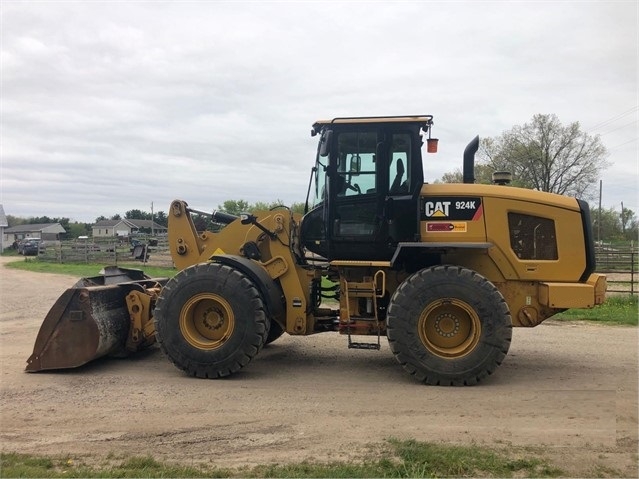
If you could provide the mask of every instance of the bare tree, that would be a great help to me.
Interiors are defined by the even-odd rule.
[[[518,184],[532,189],[580,197],[592,197],[595,191],[591,188],[597,181],[602,170],[609,165],[607,161],[608,152],[598,136],[591,136],[581,130],[578,121],[564,127],[555,114],[538,114],[533,117],[531,122],[515,127],[498,137],[484,139],[481,143],[481,159],[496,171],[510,171]]]

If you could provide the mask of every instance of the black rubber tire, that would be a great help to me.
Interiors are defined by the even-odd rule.
[[[284,330],[280,324],[274,320],[270,320],[270,326],[269,331],[265,343],[266,346],[276,340],[284,334]]]
[[[216,263],[203,263],[186,268],[169,280],[162,290],[154,311],[154,320],[157,340],[167,357],[180,369],[192,376],[212,379],[231,375],[247,365],[257,354],[265,343],[270,328],[262,298],[253,282],[241,272],[228,266]]]
[[[425,384],[438,385],[474,385],[493,372],[501,364],[507,353],[512,339],[512,322],[508,306],[498,289],[488,280],[476,272],[459,266],[443,265],[420,270],[405,280],[392,296],[387,314],[387,334],[390,347],[396,358],[406,371]]]

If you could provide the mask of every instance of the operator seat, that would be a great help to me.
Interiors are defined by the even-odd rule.
[[[402,184],[402,178],[405,171],[403,160],[401,158],[397,160],[396,167],[396,175],[391,186],[389,190],[389,194],[396,194],[405,191],[406,183]]]

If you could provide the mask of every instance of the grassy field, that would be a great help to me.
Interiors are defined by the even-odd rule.
[[[623,295],[608,297],[603,305],[596,306],[592,309],[576,309],[568,310],[553,317],[553,319],[564,320],[583,320],[620,325],[628,325],[637,326],[639,314],[637,296]]]
[[[138,478],[157,477],[256,477],[283,478],[290,477],[307,478],[324,477],[328,478],[349,477],[391,477],[395,478],[408,477],[566,477],[566,472],[552,465],[539,453],[524,450],[500,451],[474,446],[451,446],[391,439],[370,452],[370,458],[351,463],[313,463],[309,462],[258,466],[250,468],[225,469],[210,465],[179,465],[160,462],[150,457],[108,458],[100,466],[89,466],[80,459],[68,456],[54,457],[40,457],[18,454],[0,454],[0,477],[47,477],[51,478],[70,477],[134,477]],[[609,471],[614,475],[619,471]]]

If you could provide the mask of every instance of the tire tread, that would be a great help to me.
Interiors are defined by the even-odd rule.
[[[509,349],[512,336],[512,323],[508,306],[500,292],[491,282],[475,271],[463,267],[451,265],[439,265],[419,271],[411,276],[400,285],[392,297],[387,316],[387,332],[390,348],[399,364],[415,379],[426,384],[452,386],[475,385],[493,373],[503,361]],[[483,331],[477,349],[481,348],[486,350],[488,359],[480,358],[479,365],[458,373],[449,373],[450,366],[455,362],[462,363],[456,359],[443,359],[429,352],[423,345],[417,334],[417,318],[412,317],[420,306],[416,304],[420,292],[440,283],[452,285],[463,284],[485,296],[486,304],[491,304],[492,313],[489,319],[493,324],[484,324],[485,318],[481,318],[483,330],[494,330],[494,334],[485,336]],[[418,342],[422,350],[414,352]],[[417,354],[424,356],[427,360],[422,360]]]
[[[175,366],[191,376],[200,378],[217,379],[236,373],[251,362],[265,343],[269,328],[269,324],[261,295],[251,280],[239,271],[228,266],[217,263],[201,263],[184,269],[170,280],[162,290],[154,311],[154,318],[157,342],[164,353]],[[178,329],[176,317],[170,317],[173,303],[180,294],[180,290],[197,281],[201,282],[212,281],[216,282],[215,287],[223,291],[231,284],[234,290],[242,290],[242,294],[248,296],[242,300],[253,307],[254,313],[251,323],[247,325],[246,337],[242,339],[239,351],[229,351],[226,358],[216,350],[209,353],[210,361],[197,360],[191,352],[194,348],[188,345],[176,346],[175,334]],[[163,337],[163,333],[171,335],[171,342]],[[202,353],[198,351],[197,356],[201,358]]]

